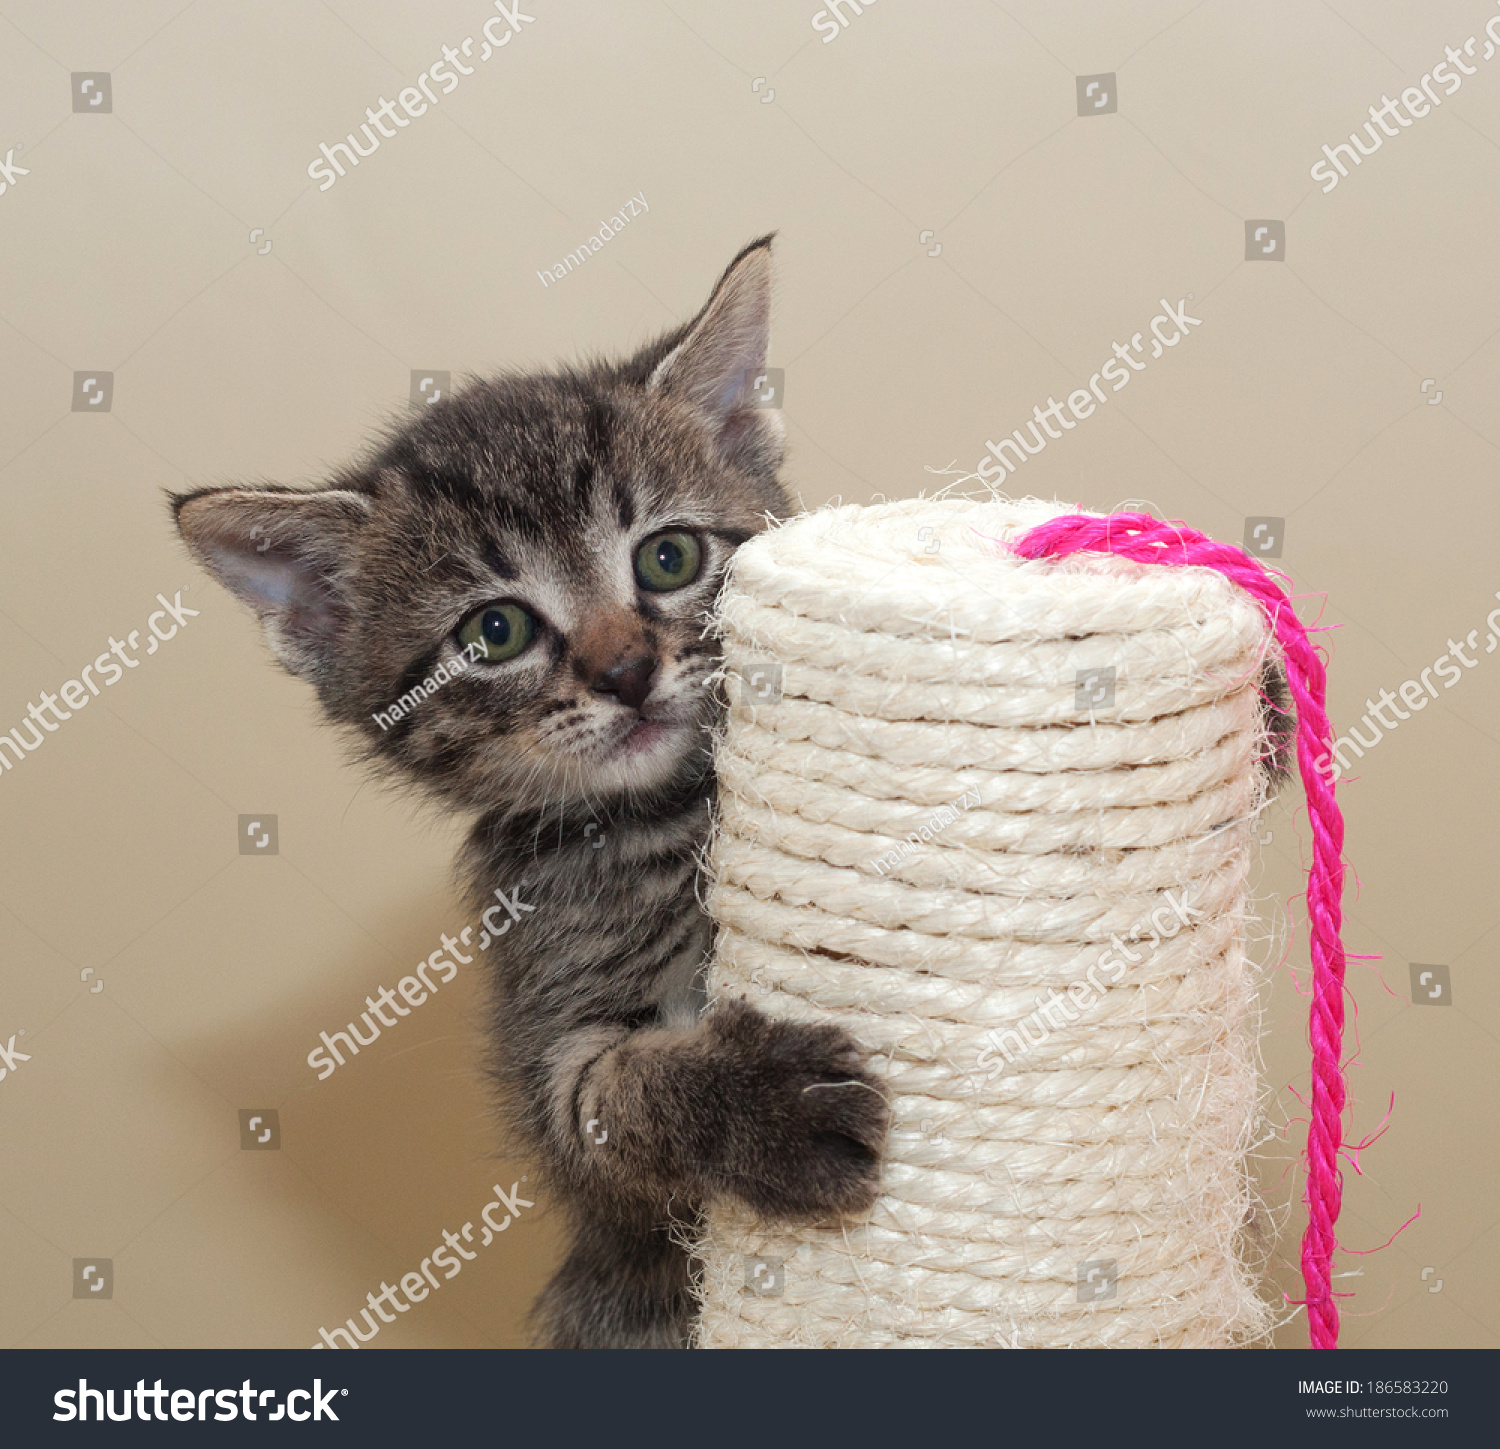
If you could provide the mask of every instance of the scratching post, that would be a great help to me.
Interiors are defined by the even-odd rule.
[[[727,1204],[710,1211],[701,1242],[701,1346],[1228,1346],[1264,1334],[1270,1316],[1242,1254],[1252,1202],[1245,1161],[1257,1094],[1253,1029],[1256,984],[1242,949],[1255,819],[1263,794],[1260,670],[1276,643],[1263,606],[1211,567],[1169,568],[1096,553],[1026,560],[1011,550],[1027,532],[1069,510],[1032,501],[917,500],[807,514],[742,546],[722,606],[731,712],[718,757],[721,807],[710,904],[721,931],[709,989],[715,998],[743,996],[772,1016],[845,1026],[889,1086],[894,1116],[880,1198],[867,1217],[786,1229]]]

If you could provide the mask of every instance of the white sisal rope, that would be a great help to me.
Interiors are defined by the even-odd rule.
[[[1034,501],[948,499],[836,508],[803,516],[742,546],[721,609],[731,714],[718,755],[721,806],[710,904],[721,934],[710,982],[714,999],[743,996],[773,1016],[843,1025],[861,1044],[892,1094],[893,1124],[879,1200],[867,1217],[792,1228],[763,1224],[731,1204],[712,1208],[701,1242],[701,1346],[1217,1346],[1264,1334],[1269,1314],[1242,1251],[1253,1202],[1245,1164],[1257,1091],[1251,1026],[1256,994],[1242,946],[1253,821],[1262,802],[1259,677],[1270,643],[1262,611],[1215,570],[1148,567],[1100,555],[1024,563],[995,544],[1070,509]],[[1115,936],[1134,959],[1101,969]]]

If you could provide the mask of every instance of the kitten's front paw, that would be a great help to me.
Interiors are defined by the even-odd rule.
[[[885,1088],[864,1066],[859,1046],[842,1028],[772,1020],[744,1002],[726,1002],[706,1021],[721,1067],[726,1109],[717,1114],[725,1140],[715,1146],[715,1186],[738,1197],[767,1218],[796,1219],[865,1212],[875,1200],[890,1114]]]

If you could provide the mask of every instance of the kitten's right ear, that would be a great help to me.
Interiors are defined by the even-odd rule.
[[[329,669],[346,614],[347,586],[358,536],[369,516],[370,500],[358,491],[338,489],[304,492],[288,489],[227,487],[173,496],[171,500],[176,526],[198,562],[259,616],[272,651],[289,672],[314,681]]]

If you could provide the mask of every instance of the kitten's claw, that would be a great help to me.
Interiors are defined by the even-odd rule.
[[[877,1197],[882,1154],[890,1116],[885,1088],[863,1065],[860,1047],[842,1028],[772,1020],[743,1002],[728,1002],[707,1019],[726,1072],[724,1087],[736,1101],[723,1118],[726,1139],[718,1153],[718,1185],[769,1218],[801,1219],[867,1212]]]

